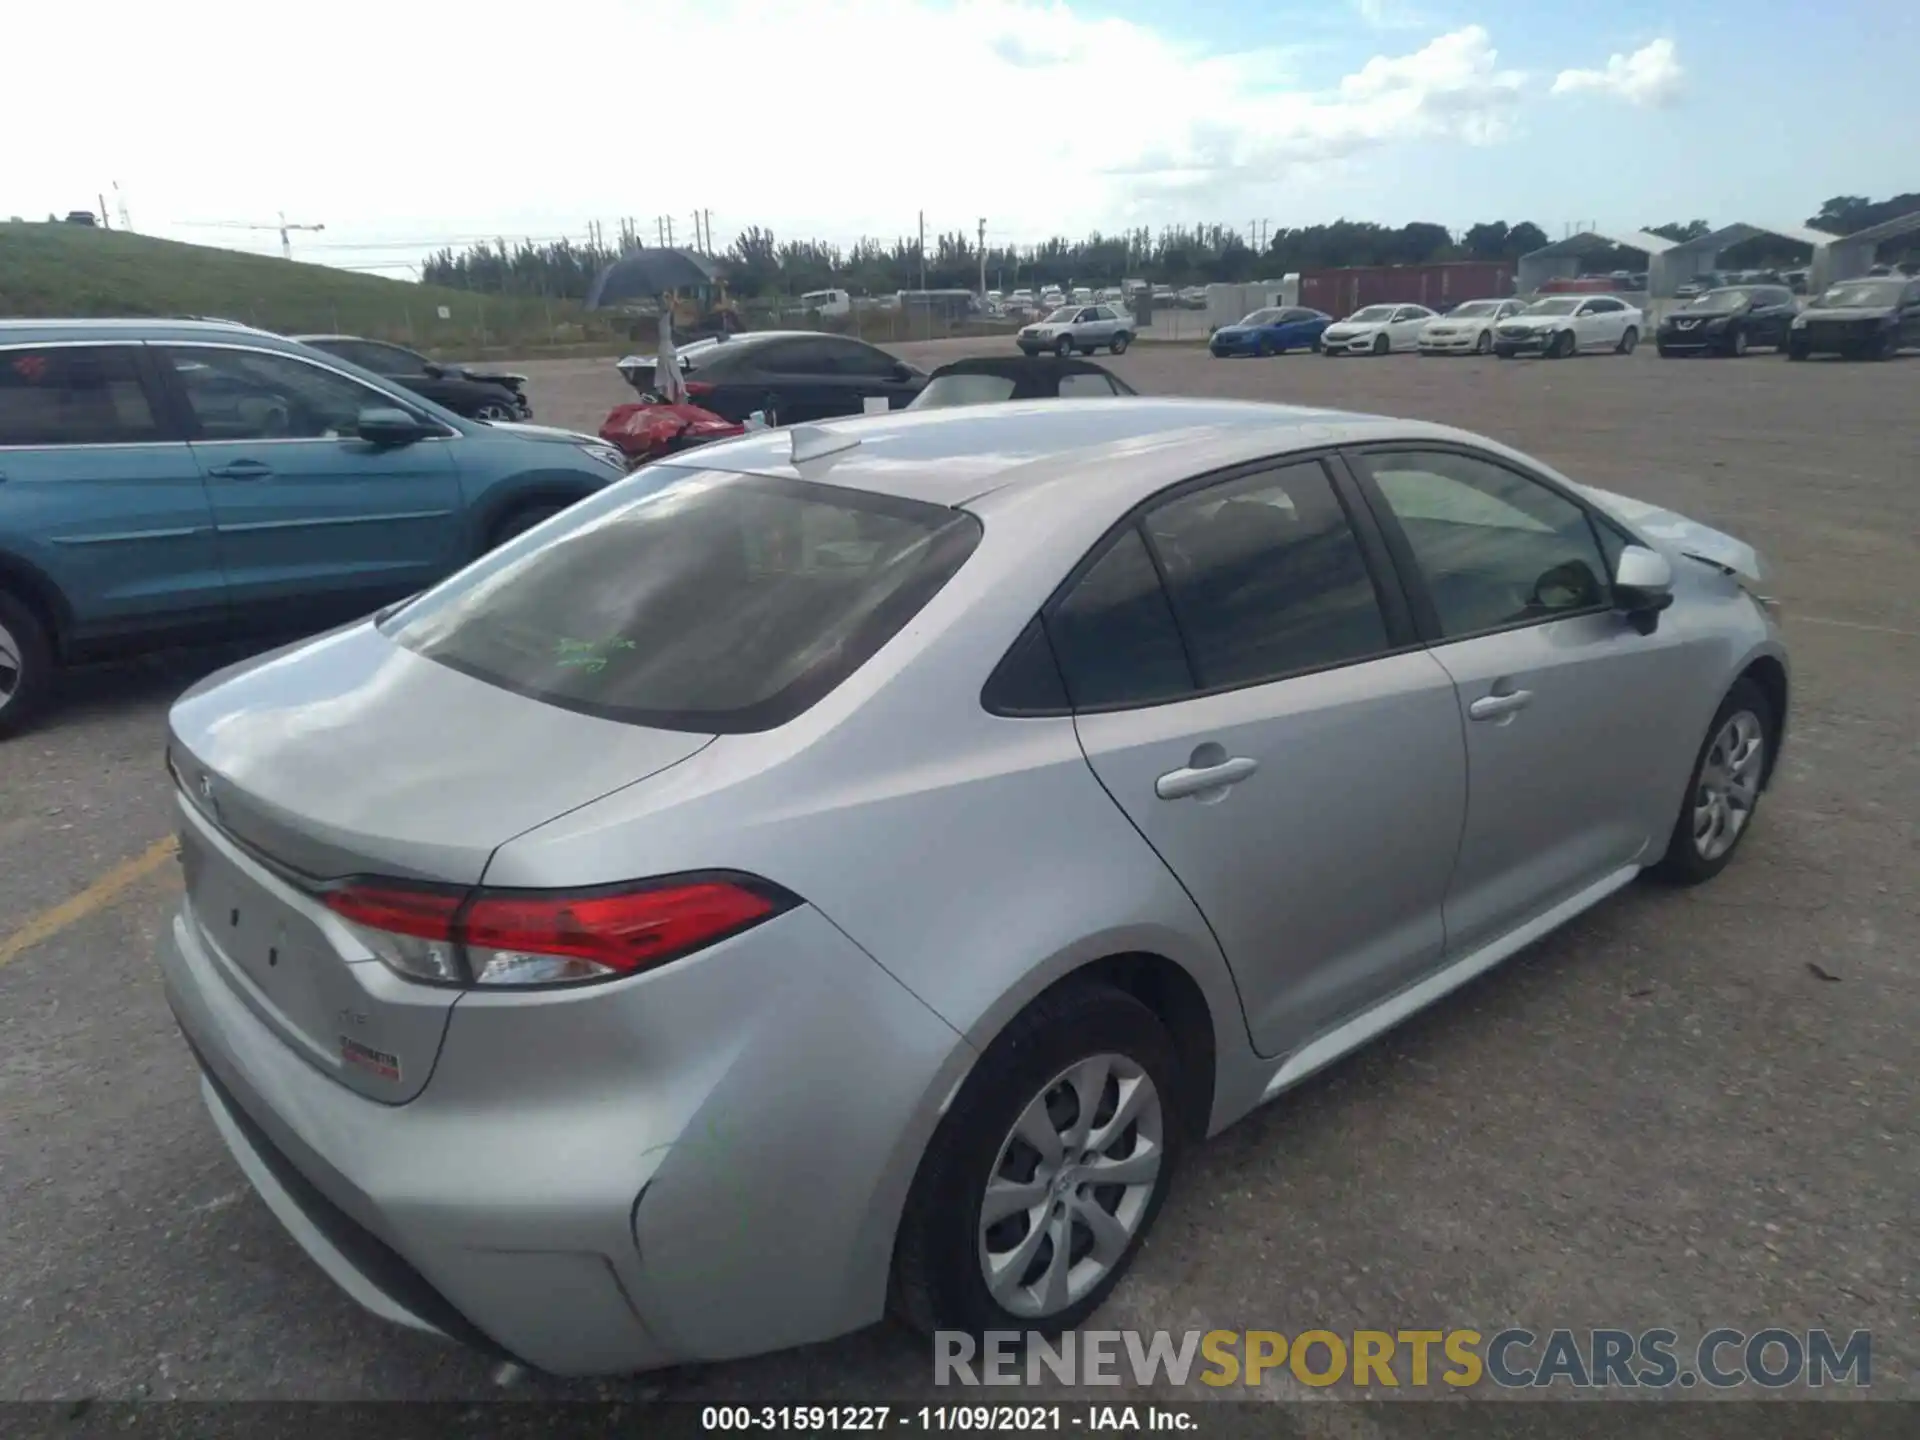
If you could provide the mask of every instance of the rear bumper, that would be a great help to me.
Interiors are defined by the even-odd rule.
[[[561,1375],[610,1374],[734,1357],[831,1338],[881,1318],[897,1217],[940,1106],[973,1057],[962,1040],[817,912],[804,908],[646,977],[588,989],[461,997],[426,1092],[406,1105],[383,1104],[348,1089],[290,1050],[239,998],[185,920],[175,919],[158,946],[167,997],[203,1073],[206,1106],[237,1164],[292,1237],[333,1280],[375,1314]]]

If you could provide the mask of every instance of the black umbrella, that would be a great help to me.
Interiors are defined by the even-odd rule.
[[[585,302],[588,309],[598,309],[636,300],[649,300],[666,292],[714,286],[718,280],[717,272],[707,259],[684,250],[662,247],[633,251],[609,265],[596,277]]]

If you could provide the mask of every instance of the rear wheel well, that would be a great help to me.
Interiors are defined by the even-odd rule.
[[[1789,695],[1788,679],[1784,666],[1771,656],[1762,656],[1751,663],[1739,677],[1753,681],[1765,695],[1770,708],[1773,733],[1766,760],[1766,770],[1762,783],[1770,783],[1777,763],[1785,728]]]
[[[1111,956],[1088,964],[1057,982],[1050,990],[1077,983],[1104,983],[1129,995],[1151,1010],[1171,1035],[1181,1064],[1183,1083],[1182,1106],[1189,1136],[1197,1140],[1206,1136],[1213,1106],[1217,1048],[1211,1013],[1201,989],[1188,972],[1173,961],[1153,953],[1143,952]]]
[[[57,589],[36,571],[0,554],[0,589],[10,593],[24,605],[41,624],[57,656],[64,653],[67,612],[65,604]]]

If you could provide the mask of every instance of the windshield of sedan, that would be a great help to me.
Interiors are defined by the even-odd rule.
[[[1730,288],[1707,291],[1691,299],[1684,308],[1704,310],[1735,309],[1746,306],[1752,298],[1751,291]]]
[[[952,508],[810,482],[652,465],[573,507],[558,534],[542,526],[429,591],[380,626],[397,645],[476,679],[556,707],[618,722],[693,732],[738,733],[775,728],[811,707],[857,670],[924,607],[971,554],[982,531],[978,520]]]
[[[1380,305],[1365,307],[1349,317],[1350,323],[1381,323],[1390,320],[1395,311],[1393,306]]]
[[[1842,283],[1829,288],[1817,302],[1820,308],[1885,307],[1897,304],[1904,284],[1900,281],[1869,280]]]
[[[1581,302],[1578,298],[1552,297],[1536,301],[1527,307],[1523,313],[1530,315],[1568,315],[1573,313]]]
[[[1253,311],[1239,322],[1242,326],[1259,327],[1280,323],[1284,312],[1276,308],[1267,308]]]
[[[1491,315],[1497,312],[1502,302],[1487,300],[1464,302],[1447,313],[1450,318],[1466,318]]]
[[[1067,305],[1054,310],[1046,316],[1046,323],[1064,324],[1073,322],[1082,307],[1078,305]]]

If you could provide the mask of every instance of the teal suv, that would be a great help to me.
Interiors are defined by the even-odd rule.
[[[411,594],[625,474],[620,453],[595,437],[539,427],[467,420],[342,359],[241,325],[177,321],[0,321],[0,737],[24,724],[65,664],[171,644],[318,632]]]

